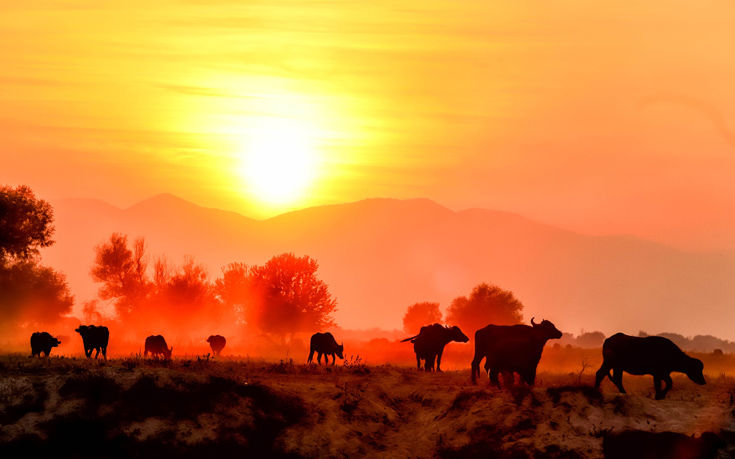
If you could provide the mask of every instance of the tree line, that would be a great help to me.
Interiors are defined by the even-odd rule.
[[[118,319],[123,323],[145,323],[154,328],[163,329],[190,329],[198,323],[207,328],[214,324],[241,324],[284,339],[296,333],[314,331],[334,325],[334,314],[337,304],[326,283],[317,277],[318,263],[313,258],[286,253],[275,256],[262,265],[250,265],[240,262],[233,262],[224,267],[220,277],[211,280],[206,268],[189,256],[179,267],[170,263],[163,257],[157,257],[151,263],[144,239],[129,240],[125,234],[113,233],[109,239],[95,248],[95,259],[91,271],[92,280],[100,284],[98,299],[112,303]],[[85,312],[97,314],[99,303],[94,301],[85,305]]]
[[[114,233],[94,248],[94,259],[90,271],[91,278],[99,285],[97,298],[82,304],[82,319],[88,323],[99,323],[110,310],[114,311],[114,320],[132,326],[143,324],[150,329],[208,333],[219,324],[238,325],[287,341],[297,333],[325,330],[336,325],[334,317],[337,304],[326,283],[318,277],[319,262],[307,255],[279,254],[259,266],[236,261],[223,267],[218,277],[211,278],[205,266],[190,257],[177,266],[164,257],[150,254],[144,238],[132,240],[125,234]],[[51,324],[70,314],[75,301],[63,274],[40,263],[40,250],[54,244],[53,209],[49,203],[36,197],[30,188],[2,186],[0,190],[0,312],[3,318],[0,327],[23,326],[27,327]],[[414,335],[423,326],[435,323],[456,325],[465,330],[474,330],[480,324],[510,325],[523,322],[523,304],[511,292],[493,284],[480,283],[466,296],[459,296],[451,301],[443,315],[437,302],[420,302],[408,306],[403,317],[403,330]],[[718,349],[735,353],[735,343],[706,335],[698,335],[691,339],[675,333],[661,333],[683,348],[708,352]],[[606,336],[600,332],[584,332],[576,337],[566,333],[559,344],[583,347],[599,347]]]

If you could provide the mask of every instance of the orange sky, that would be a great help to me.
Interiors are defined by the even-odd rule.
[[[591,233],[630,233],[691,249],[735,249],[735,4],[730,1],[651,1],[633,5],[610,1],[322,1],[23,1],[0,0],[0,183],[30,185],[43,197],[95,197],[123,207],[159,192],[169,192],[199,204],[264,217],[292,208],[378,196],[427,197],[454,208],[482,207],[514,211],[545,222]],[[290,173],[273,177],[262,174],[249,155],[268,148],[304,151],[305,162],[276,158]],[[286,197],[263,195],[275,180]]]

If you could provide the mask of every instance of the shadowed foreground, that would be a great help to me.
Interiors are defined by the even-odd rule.
[[[233,360],[153,362],[136,358],[101,361],[55,358],[46,361],[17,356],[0,357],[0,452],[5,457],[42,453],[58,456],[95,457],[147,457],[174,454],[181,457],[232,456],[268,452],[271,456],[294,457],[337,456],[464,457],[478,455],[486,457],[601,457],[603,436],[624,430],[671,431],[692,435],[712,430],[726,443],[718,457],[730,457],[735,451],[735,379],[711,377],[707,386],[699,387],[683,378],[675,378],[676,387],[665,401],[653,401],[649,378],[630,377],[629,395],[618,395],[612,385],[603,385],[602,395],[590,388],[594,376],[539,374],[536,387],[499,390],[487,387],[487,378],[479,386],[471,386],[469,371],[428,374],[404,367],[366,366],[349,358],[344,366],[324,367]]]

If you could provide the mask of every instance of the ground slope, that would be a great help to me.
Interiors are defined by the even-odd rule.
[[[40,452],[81,457],[150,457],[158,455],[233,457],[251,454],[290,457],[470,457],[601,457],[602,436],[626,429],[681,432],[690,435],[714,430],[727,442],[733,441],[735,381],[730,378],[712,378],[704,388],[677,377],[672,391],[665,401],[653,401],[650,378],[626,378],[629,395],[618,395],[607,382],[601,395],[590,388],[591,378],[572,375],[541,374],[537,387],[500,390],[470,384],[468,371],[425,374],[406,367],[365,366],[353,361],[344,366],[317,368],[287,363],[182,360],[161,364],[134,358],[102,362],[57,358],[43,361],[11,356],[0,359],[0,452],[22,454]],[[723,458],[735,453],[735,443],[720,452]]]

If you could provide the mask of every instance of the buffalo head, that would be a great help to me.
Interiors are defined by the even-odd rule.
[[[530,320],[534,330],[538,332],[543,338],[547,339],[558,339],[562,337],[562,332],[557,329],[552,322],[543,319],[541,323],[535,323],[533,318]]]
[[[451,327],[447,327],[447,331],[449,332],[449,338],[453,341],[464,343],[468,342],[469,338],[464,334],[458,326],[453,326]]]
[[[51,347],[56,347],[61,344],[61,342],[60,340],[56,338],[52,338],[51,345]]]
[[[78,333],[83,336],[85,335],[89,328],[89,326],[85,325],[80,325],[79,327],[74,330]]]
[[[170,360],[172,354],[173,348],[171,347],[167,349],[164,348],[164,355],[167,360]]]
[[[344,347],[343,343],[337,347],[336,354],[340,359],[344,359],[343,352],[344,351]]]
[[[690,358],[685,369],[685,373],[691,380],[697,384],[702,385],[707,384],[703,375],[703,363],[701,360],[694,358]]]

